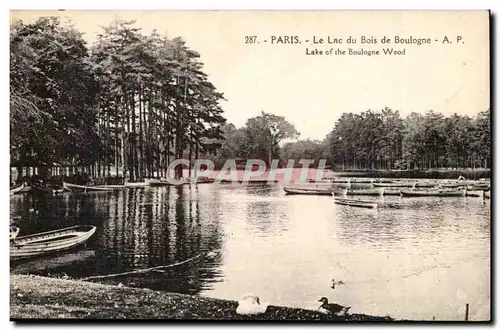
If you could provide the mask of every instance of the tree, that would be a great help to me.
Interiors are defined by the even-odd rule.
[[[254,117],[247,120],[246,127],[247,136],[251,144],[253,155],[253,157],[258,157],[262,159],[267,159],[269,166],[271,163],[273,154],[276,154],[279,149],[279,144],[286,139],[296,139],[299,135],[299,133],[292,124],[287,121],[283,116],[278,116],[273,114],[262,112],[260,116]]]

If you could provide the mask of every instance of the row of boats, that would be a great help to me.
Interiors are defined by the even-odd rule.
[[[351,184],[347,181],[332,182],[326,183],[310,183],[306,185],[285,186],[284,190],[287,195],[318,195],[335,196],[334,203],[342,205],[347,205],[355,207],[370,208],[377,208],[378,202],[371,200],[364,200],[349,198],[346,196],[382,196],[423,197],[481,197],[485,199],[490,199],[491,195],[490,186],[487,182],[479,181],[471,181],[443,182],[439,183],[435,182],[382,182],[376,183],[367,181],[363,183],[373,185],[372,188],[360,188],[354,189],[349,186],[338,184]]]
[[[188,185],[194,182],[190,179],[185,179],[173,181],[166,179],[155,179],[146,179],[142,182],[128,182],[122,185],[82,185],[65,182],[62,183],[62,187],[44,187],[37,185],[30,185],[26,183],[23,183],[9,190],[11,195],[24,193],[51,193],[55,194],[65,192],[77,192],[110,191],[131,188],[151,187]],[[195,184],[212,183],[216,180],[205,177],[200,177],[196,179]]]
[[[62,229],[45,232],[29,235],[19,237],[20,228],[16,226],[10,226],[10,260],[18,260],[36,257],[66,251],[74,248],[85,243],[96,231],[96,227],[89,225],[78,225]]]

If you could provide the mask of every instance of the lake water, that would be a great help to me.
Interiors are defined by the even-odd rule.
[[[166,273],[154,272],[117,278],[107,281],[161,290],[237,300],[247,292],[253,293],[271,304],[308,308],[317,307],[317,300],[324,295],[336,303],[351,306],[352,312],[412,319],[464,320],[466,302],[470,304],[470,320],[488,319],[490,299],[490,201],[479,198],[411,198],[389,197],[371,198],[391,203],[377,211],[336,205],[329,196],[286,196],[280,184],[254,184],[242,186],[223,184],[202,184],[195,186],[148,188],[96,193],[72,193],[36,198],[21,195],[11,197],[11,216],[18,217],[22,235],[80,224],[96,224],[97,230],[85,249],[95,252],[92,258],[71,266],[50,271],[80,277],[121,272],[181,262],[203,252],[216,252],[208,257],[168,269]],[[341,280],[346,284],[330,289],[331,278]]]

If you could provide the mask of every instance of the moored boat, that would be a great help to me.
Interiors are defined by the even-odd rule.
[[[394,188],[398,187],[402,188],[409,187],[413,187],[415,184],[415,182],[404,182],[400,181],[402,182],[383,183],[373,183],[373,186],[376,187],[385,187]]]
[[[285,190],[286,194],[293,195],[332,195],[332,189],[328,187],[284,187],[284,192]]]
[[[438,183],[434,182],[430,182],[418,181],[415,183],[415,187],[418,188],[430,188],[438,186]]]
[[[32,187],[24,183],[20,185],[11,189],[10,192],[11,195],[16,194],[26,193],[31,191],[32,189]]]
[[[467,188],[465,195],[468,197],[482,197],[484,193],[482,192],[484,191],[478,190],[468,190]]]
[[[346,193],[348,195],[356,195],[375,196],[380,196],[384,194],[384,188],[375,188],[373,189],[348,189]]]
[[[401,189],[397,188],[385,188],[383,192],[383,195],[386,196],[400,196],[401,192]]]
[[[14,240],[16,238],[20,231],[20,228],[16,226],[10,226],[10,240]]]
[[[113,188],[105,186],[92,186],[80,185],[63,182],[63,188],[66,190],[74,192],[80,192],[101,191],[109,191],[113,190]]]
[[[47,254],[59,252],[73,248],[85,242],[95,233],[96,227],[89,225],[79,225],[72,227],[25,236],[17,237],[11,242],[10,249],[10,258],[14,260],[39,256]]]
[[[425,190],[411,189],[407,190],[401,189],[401,196],[406,197],[460,197],[464,197],[466,193],[466,190],[456,189],[431,189]]]
[[[349,199],[341,198],[334,198],[334,203],[342,205],[364,208],[377,208],[377,202],[368,200]]]
[[[143,182],[126,182],[124,185],[125,187],[130,188],[138,188],[145,187],[149,186],[145,181]]]
[[[189,183],[192,183],[194,179],[194,183],[197,184],[204,184],[213,183],[215,182],[215,178],[203,177],[199,177],[197,178],[189,179],[188,180]]]

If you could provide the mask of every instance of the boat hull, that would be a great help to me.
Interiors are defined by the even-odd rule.
[[[331,189],[323,189],[303,188],[284,188],[284,191],[289,195],[327,195],[331,196],[333,194]]]
[[[406,197],[464,197],[467,191],[463,190],[401,190],[401,196]]]
[[[377,208],[378,203],[371,201],[362,200],[350,199],[344,199],[334,198],[334,203],[341,205],[345,205],[354,207],[372,209]]]
[[[111,191],[114,189],[113,188],[106,186],[90,186],[80,185],[63,182],[63,188],[66,190],[73,192],[81,192],[102,191]]]
[[[94,226],[75,226],[73,227],[26,236],[16,238],[10,245],[10,256],[11,260],[25,259],[59,252],[71,249],[84,243],[95,233],[96,227]]]
[[[354,195],[374,196],[380,196],[384,194],[384,190],[383,188],[379,188],[377,189],[359,189],[355,190],[351,189],[347,190],[346,194],[349,196]]]

